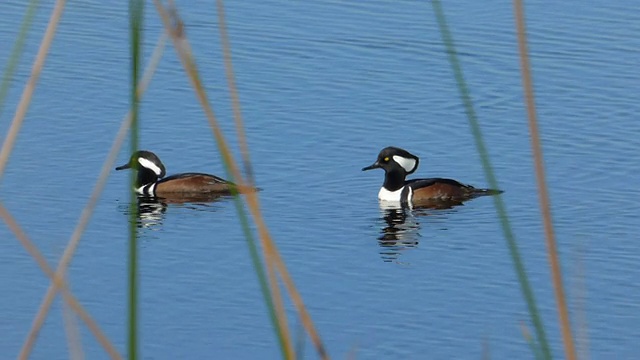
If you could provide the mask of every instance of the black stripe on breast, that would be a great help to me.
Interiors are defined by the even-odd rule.
[[[407,185],[406,187],[405,185],[401,193],[400,200],[403,203],[408,203],[411,201],[410,196],[412,194],[412,190],[410,185]]]
[[[156,183],[152,183],[148,184],[143,187],[143,191],[144,195],[148,196],[152,196],[155,197],[155,187]]]

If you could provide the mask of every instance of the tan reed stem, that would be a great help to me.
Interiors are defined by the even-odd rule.
[[[234,73],[231,52],[231,47],[227,31],[225,19],[224,4],[222,0],[217,0],[218,26],[222,45],[226,76],[230,92],[237,135],[244,164],[244,169],[248,184],[255,185],[252,166],[251,167],[250,155],[244,127],[239,98]]]
[[[255,184],[245,132],[240,107],[240,103],[235,79],[231,54],[231,48],[226,26],[224,4],[222,0],[217,0],[218,21],[225,65],[226,75],[231,96],[238,140],[240,145],[245,167],[245,172],[251,185]],[[292,297],[296,306],[300,311],[303,323],[308,330],[314,344],[320,353],[326,356],[326,352],[319,337],[314,327],[310,317],[303,304],[300,296],[287,272],[286,267],[281,259],[269,234],[264,232],[260,238],[268,241],[263,241],[264,257],[272,260],[267,262],[267,266],[272,266],[274,255],[278,262],[276,265],[286,286]],[[256,196],[250,200],[255,201],[252,207],[252,213],[256,216],[262,217],[259,211],[258,197]],[[266,230],[266,224],[257,227]]]
[[[61,289],[63,297],[71,309],[75,311],[87,325],[98,341],[105,349],[112,359],[121,359],[115,348],[107,338],[95,322],[79,303],[71,293],[64,278],[56,279],[53,270],[48,264],[44,257],[33,243],[29,239],[26,234],[4,206],[0,202],[0,217],[3,218],[8,227],[15,235],[18,240],[32,257],[46,275],[53,281],[57,281],[57,285]],[[23,353],[22,350],[19,359],[28,359],[29,352]]]
[[[0,151],[0,178],[1,178],[16,140],[19,131],[28,109],[38,80],[42,70],[58,24],[62,14],[66,0],[57,0],[50,17],[49,22],[32,67],[31,75],[24,89],[15,114],[4,142]]]
[[[238,170],[235,162],[217,122],[214,112],[210,105],[202,84],[199,79],[197,72],[190,45],[186,38],[183,25],[177,14],[175,7],[171,9],[173,14],[170,14],[158,0],[153,0],[158,12],[165,26],[166,31],[170,33],[175,47],[187,74],[213,131],[216,140],[221,150],[222,155],[229,166],[229,170],[240,189],[245,188],[245,182]],[[282,299],[281,297],[273,267],[267,264],[266,266],[268,282],[276,311],[276,317],[282,332],[284,334],[283,339],[285,343],[285,349],[286,357],[292,357],[294,353],[294,348],[290,337]],[[267,263],[269,259],[265,259]]]
[[[257,195],[252,192],[247,192],[246,196],[249,209],[256,223],[265,254],[265,261],[274,261],[277,268],[281,273],[281,277],[291,295],[295,305],[301,315],[302,320],[318,352],[323,359],[329,358],[324,347],[299,294],[296,290],[291,278],[286,270],[286,267],[278,254],[274,243],[269,234],[261,215]],[[177,27],[178,31],[174,32],[174,43],[179,53],[183,58],[183,64],[185,67],[203,107],[214,132],[216,139],[222,148],[226,150],[226,144],[218,127],[212,110],[209,105],[201,83],[198,78],[193,59],[188,56],[191,54],[189,45],[186,39],[179,41],[184,34],[182,32],[183,26],[179,23]],[[230,154],[227,150],[222,152],[228,163],[232,174],[242,187],[244,183]],[[153,2],[155,2],[166,28],[171,29],[171,22],[168,15],[158,0]],[[277,302],[277,286],[271,286],[275,299]],[[289,343],[291,342],[287,334],[287,339]]]
[[[28,354],[31,350],[33,346],[55,296],[58,286],[57,284],[64,278],[66,269],[71,260],[83,232],[94,210],[98,200],[106,184],[106,180],[115,162],[118,152],[121,147],[131,123],[132,116],[130,110],[124,119],[104,164],[101,170],[99,178],[90,197],[87,205],[83,210],[79,221],[63,254],[55,273],[55,279],[49,287],[33,323],[21,352]],[[166,36],[162,35],[157,44],[149,64],[139,87],[140,97],[144,93],[157,67],[165,44]]]
[[[82,343],[81,335],[80,335],[78,322],[74,312],[66,302],[64,302],[62,308],[64,325],[67,339],[68,346],[69,356],[71,360],[82,360],[85,358]]]
[[[543,220],[548,255],[559,316],[566,358],[572,360],[576,360],[576,353],[563,285],[560,265],[552,220],[549,196],[546,183],[542,149],[540,143],[540,139],[534,97],[534,92],[528,53],[526,29],[523,4],[521,0],[513,0],[521,67],[522,80],[527,110],[536,177],[538,186],[540,206]]]

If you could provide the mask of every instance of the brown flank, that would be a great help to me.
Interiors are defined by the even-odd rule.
[[[421,200],[464,200],[475,196],[477,194],[474,194],[475,189],[471,187],[463,187],[445,183],[436,183],[429,186],[416,189],[413,192],[413,203],[418,202]]]
[[[187,177],[175,179],[165,182],[158,183],[156,187],[156,195],[161,197],[179,194],[183,194],[206,193],[224,195],[231,194],[231,183],[222,183],[215,177],[204,175],[195,175]],[[240,193],[245,193],[256,190],[252,188],[243,187],[238,189]]]

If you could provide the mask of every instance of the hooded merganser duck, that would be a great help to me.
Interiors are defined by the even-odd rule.
[[[164,166],[158,157],[153,152],[142,150],[134,153],[131,157],[128,163],[118,167],[114,170],[122,170],[131,168],[137,170],[137,178],[134,189],[138,194],[151,197],[172,198],[177,198],[199,196],[211,196],[230,195],[234,186],[240,192],[255,191],[255,188],[248,188],[240,189],[233,183],[213,175],[201,173],[186,173],[176,174],[165,178],[166,171]]]
[[[411,205],[434,204],[441,202],[459,203],[482,195],[497,195],[504,191],[489,189],[481,189],[461,183],[455,180],[443,178],[434,178],[406,180],[406,176],[415,172],[419,163],[419,158],[403,149],[395,147],[387,147],[381,150],[376,161],[371,165],[361,170],[365,171],[378,168],[385,170],[385,177],[383,185],[378,194],[378,200],[398,202]]]

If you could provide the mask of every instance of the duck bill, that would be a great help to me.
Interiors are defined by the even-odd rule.
[[[118,170],[123,170],[131,168],[130,164],[128,162],[127,164],[120,166],[116,167],[115,170],[120,171]]]
[[[362,171],[366,171],[379,168],[381,167],[378,161],[376,161],[376,162],[369,166],[362,168]]]

